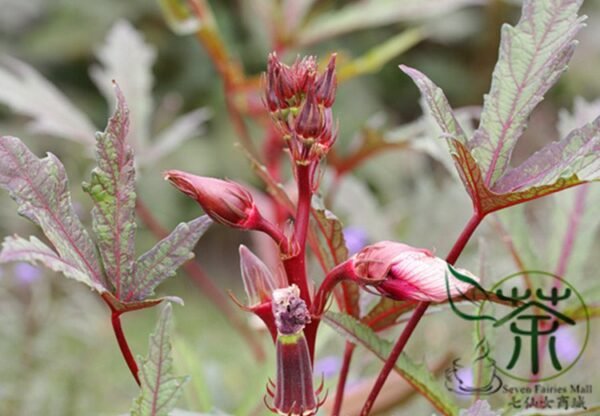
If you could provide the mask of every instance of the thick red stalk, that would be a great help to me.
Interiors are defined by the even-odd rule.
[[[298,198],[293,241],[294,242],[293,255],[284,261],[284,266],[288,279],[289,284],[296,284],[300,290],[301,297],[310,308],[311,301],[305,262],[306,246],[306,241],[308,229],[311,204],[312,194],[310,171],[310,166],[302,165],[298,165],[296,171],[296,176],[298,191]],[[309,339],[309,347],[313,341]]]
[[[340,416],[341,408],[344,396],[345,387],[350,366],[354,350],[356,345],[352,343],[347,341],[346,344],[343,359],[342,368],[341,368],[337,386],[334,404],[331,415],[334,416]]]
[[[138,385],[141,385],[138,374],[139,370],[136,362],[129,347],[128,343],[122,328],[120,318],[122,312],[118,311],[112,310],[111,316],[111,320],[113,328],[119,347],[124,358],[127,364],[129,369],[135,380]]]
[[[361,412],[361,416],[368,416],[374,403],[390,373],[393,369],[398,359],[414,330],[429,306],[431,302],[420,302],[414,312],[398,339],[379,374],[377,379],[365,403]],[[453,265],[459,257],[470,238],[484,217],[475,212],[459,236],[446,258],[447,262]]]

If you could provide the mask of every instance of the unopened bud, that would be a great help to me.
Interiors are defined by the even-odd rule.
[[[266,265],[244,245],[240,245],[239,249],[240,261],[240,268],[245,290],[248,297],[249,308],[269,300],[272,294],[275,291],[277,283],[272,274]]]
[[[337,87],[337,81],[335,65],[336,65],[336,54],[332,54],[326,71],[317,78],[316,83],[316,98],[319,103],[328,108],[334,104]]]
[[[165,179],[169,181],[178,189],[197,201],[211,218],[217,222],[237,228],[250,229],[256,225],[261,217],[249,191],[236,182],[207,177],[203,177],[176,170],[172,170],[165,173]]]
[[[457,279],[449,273],[448,263],[442,259],[435,256],[428,250],[415,248],[404,244],[390,241],[383,241],[364,248],[352,257],[355,273],[359,283],[373,287],[384,295],[397,300],[410,300],[434,302],[444,302],[450,297],[457,296],[467,292],[473,286]],[[476,281],[479,280],[469,272],[463,269],[455,269],[461,273],[467,275]],[[446,279],[449,279],[450,294],[447,289]]]

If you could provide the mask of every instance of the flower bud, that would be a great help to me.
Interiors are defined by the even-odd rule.
[[[250,193],[243,187],[235,182],[206,177],[198,176],[176,170],[171,170],[165,173],[165,179],[169,181],[178,189],[197,201],[211,218],[217,222],[237,228],[250,229],[258,223],[261,217]]]
[[[449,271],[447,262],[435,256],[428,250],[415,248],[404,244],[390,241],[383,241],[363,248],[352,259],[357,280],[364,285],[371,286],[384,295],[397,300],[408,300],[434,302],[442,302],[448,300],[448,294],[446,279],[449,279],[450,296],[455,297],[468,291],[472,286],[455,278]],[[470,272],[461,269],[456,270],[478,281]]]
[[[240,245],[239,249],[241,273],[245,290],[248,297],[249,307],[255,306],[271,299],[271,295],[275,290],[277,284],[272,274],[265,264],[244,245]]]
[[[334,104],[337,87],[337,80],[335,68],[336,62],[336,54],[332,54],[326,71],[317,78],[315,86],[316,86],[316,98],[318,103],[328,108]]]

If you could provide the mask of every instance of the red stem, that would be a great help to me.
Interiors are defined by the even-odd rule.
[[[112,324],[113,328],[119,347],[131,373],[139,387],[141,385],[138,374],[139,370],[136,362],[129,347],[128,343],[122,328],[120,318],[122,312],[114,310],[112,310],[111,319]]]
[[[346,344],[343,358],[343,362],[338,381],[336,392],[335,400],[331,415],[334,416],[340,416],[341,407],[344,396],[345,387],[350,366],[354,350],[356,345],[350,342],[346,342]]]
[[[430,304],[430,302],[420,302],[414,312],[398,339],[378,376],[378,377],[365,403],[361,412],[361,416],[368,416],[374,403],[390,373],[393,369],[408,340]],[[470,238],[484,217],[475,211],[456,241],[446,258],[446,262],[453,265],[459,257]]]
[[[284,261],[284,266],[288,279],[289,284],[296,284],[300,290],[301,297],[310,308],[311,302],[305,263],[306,242],[309,220],[312,194],[310,172],[310,166],[298,165],[296,171],[297,175],[298,197],[297,209],[295,218],[294,239],[293,237],[295,254]],[[309,340],[309,346],[313,341]]]

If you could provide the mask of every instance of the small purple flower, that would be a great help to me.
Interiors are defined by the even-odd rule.
[[[361,250],[364,246],[368,244],[368,236],[365,230],[361,228],[357,227],[350,226],[345,228],[343,232],[347,247],[351,256]]]
[[[28,285],[39,279],[42,275],[42,272],[37,267],[30,265],[26,263],[17,263],[14,267],[14,273],[17,279],[21,284]]]
[[[336,356],[326,356],[316,361],[314,367],[314,373],[317,375],[322,374],[324,378],[329,378],[334,376],[338,374],[341,368],[341,359]]]
[[[556,351],[559,357],[559,360],[566,362],[572,362],[576,359],[580,352],[581,348],[579,343],[567,327],[561,326],[554,335],[556,338]]]

